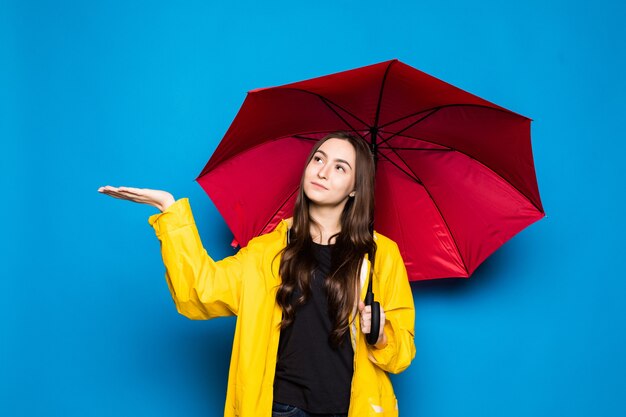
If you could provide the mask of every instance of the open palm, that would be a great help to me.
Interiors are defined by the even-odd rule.
[[[98,189],[99,192],[115,198],[132,201],[138,203],[147,204],[155,207],[162,211],[168,208],[175,200],[172,194],[167,191],[143,188],[125,187],[115,187],[107,185]]]

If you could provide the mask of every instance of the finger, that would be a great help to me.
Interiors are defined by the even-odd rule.
[[[117,188],[105,188],[102,192],[105,194],[113,196],[119,196],[123,195],[122,191],[121,193]]]
[[[363,301],[359,300],[358,308],[360,312],[364,310],[365,305]]]
[[[142,195],[144,194],[142,189],[137,188],[133,187],[119,187],[120,192],[121,191],[124,191],[128,193],[138,195],[136,194]]]
[[[103,187],[101,192],[112,196],[117,196],[117,198],[122,198],[121,196],[127,195],[129,194],[125,191],[124,191],[123,187],[118,187],[107,186]]]
[[[116,188],[109,185],[105,185],[107,186],[100,187],[98,190],[98,191],[105,192],[112,191],[110,190],[114,189]]]
[[[140,195],[134,195],[126,192],[122,192],[110,190],[104,190],[102,193],[118,199],[128,200],[139,203],[144,203],[148,201]]]
[[[119,192],[115,190],[109,189],[104,189],[100,192],[107,195],[116,196],[114,195],[119,195]]]
[[[118,199],[129,200],[130,198],[129,196],[121,193],[116,193],[111,192],[107,193],[104,193],[114,198]]]
[[[369,334],[370,332],[370,327],[371,327],[369,322],[366,322],[362,321],[361,324],[361,331],[365,334]]]

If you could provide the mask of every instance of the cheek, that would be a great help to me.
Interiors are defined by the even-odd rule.
[[[312,164],[308,164],[306,168],[304,174],[305,178],[308,177],[310,177],[313,173],[314,169]]]
[[[347,188],[351,191],[354,190],[356,183],[355,178],[353,175],[349,175],[346,179]]]
[[[342,178],[341,181],[341,189],[343,189],[344,193],[348,193],[352,191],[354,188],[354,181],[350,178]]]

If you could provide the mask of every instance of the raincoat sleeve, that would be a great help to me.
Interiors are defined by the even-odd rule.
[[[384,310],[386,319],[384,327],[384,331],[387,337],[387,345],[379,349],[368,345],[370,360],[383,370],[392,373],[399,373],[406,369],[414,358],[416,351],[414,340],[414,326],[415,312],[412,294],[405,266],[396,243],[391,240],[389,250],[381,254],[381,258],[375,261],[379,264],[375,266],[379,278],[384,287],[384,292],[381,291],[381,305]]]
[[[247,256],[248,248],[243,248],[236,254],[216,262],[207,253],[202,244],[187,197],[178,200],[161,213],[150,216],[148,222],[153,227],[160,242],[162,256],[166,271],[166,280],[177,309],[179,313],[191,319],[208,319],[221,316],[237,315],[241,293],[244,260]]]

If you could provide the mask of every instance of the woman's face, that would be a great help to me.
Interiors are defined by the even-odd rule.
[[[303,186],[305,194],[313,204],[320,206],[334,207],[339,205],[343,206],[351,194],[354,195],[355,179],[355,167],[356,153],[354,147],[347,140],[332,138],[325,141],[317,150],[305,170]]]

